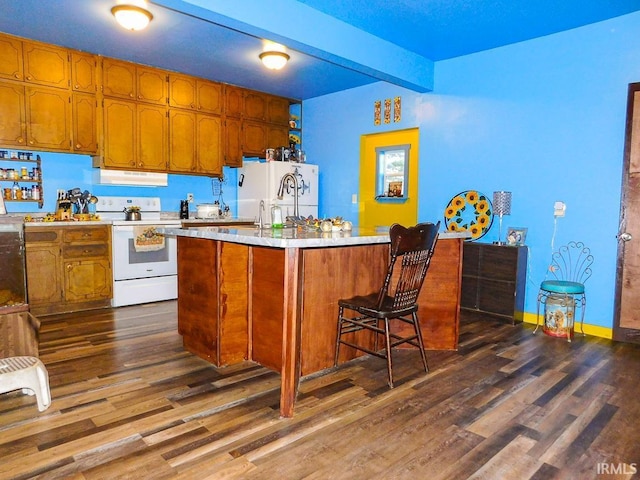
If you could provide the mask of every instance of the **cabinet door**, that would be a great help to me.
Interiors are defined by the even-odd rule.
[[[31,83],[61,88],[69,89],[70,81],[69,54],[67,50],[50,45],[46,45],[38,43],[23,42],[24,80]]]
[[[223,150],[222,141],[222,123],[219,116],[207,115],[197,115],[197,172],[215,176],[222,176],[222,154]]]
[[[169,171],[193,173],[195,167],[196,145],[196,114],[185,110],[170,109],[169,118]]]
[[[136,161],[135,157],[136,153],[135,133],[136,121],[136,103],[130,102],[105,98],[104,103],[104,167],[125,168],[131,169],[136,167]]]
[[[25,92],[23,85],[8,83],[0,83],[0,144],[4,145],[21,146],[25,146],[26,142],[26,115],[24,103]]]
[[[289,131],[287,127],[276,126],[274,125],[270,125],[267,127],[268,131],[267,144],[269,148],[274,148],[289,145]]]
[[[227,85],[224,88],[225,110],[225,115],[228,117],[240,118],[242,114],[243,108],[243,92],[240,88]]]
[[[245,119],[264,121],[267,121],[268,101],[269,96],[256,92],[246,92],[244,96],[244,109],[243,114]]]
[[[137,100],[143,102],[165,105],[167,104],[168,91],[167,82],[167,74],[163,71],[151,68],[137,67]]]
[[[265,124],[254,122],[248,122],[244,121],[242,125],[243,134],[242,151],[244,155],[249,155],[264,156],[266,152],[268,135],[267,128]]]
[[[166,171],[168,166],[168,123],[167,108],[151,105],[137,104],[137,144],[138,148],[137,157],[137,166],[142,169],[160,171]]]
[[[104,95],[128,99],[136,99],[136,72],[135,65],[107,58],[103,58],[103,91]]]
[[[270,96],[268,100],[268,116],[267,121],[281,125],[288,126],[290,114],[289,108],[290,104],[288,99],[282,97]],[[289,143],[285,143],[284,145]]]
[[[97,107],[95,95],[79,93],[73,92],[72,97],[73,146],[73,150],[78,152],[93,153],[97,153]]]
[[[171,74],[169,77],[169,106],[174,107],[195,110],[197,106],[196,93],[196,80],[190,77],[181,75]]]
[[[64,261],[64,294],[66,302],[74,302],[110,299],[112,295],[111,269],[109,260],[105,259],[86,259],[86,260]]]
[[[22,42],[18,40],[8,37],[0,36],[0,78],[3,78],[15,80],[23,80],[23,65]]]
[[[27,143],[29,147],[36,147],[62,151],[69,151],[71,138],[70,131],[70,94],[66,91],[54,88],[38,87],[27,87],[25,91],[27,123]]]
[[[96,67],[97,61],[96,56],[75,51],[71,53],[71,83],[73,91],[96,94],[97,88]]]
[[[197,84],[197,88],[198,108],[199,112],[204,113],[221,114],[223,108],[222,85],[214,82],[198,81]]]
[[[230,118],[226,118],[223,137],[225,142],[224,149],[224,164],[233,167],[242,167],[243,162],[241,141],[242,135],[241,120]]]
[[[26,247],[26,266],[28,274],[27,278],[28,290],[28,301],[31,306],[36,306],[61,302],[61,261],[58,244],[40,244],[27,242]]]

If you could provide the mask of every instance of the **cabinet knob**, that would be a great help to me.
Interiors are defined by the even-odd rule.
[[[19,138],[17,139],[18,143],[22,143],[20,144],[24,143],[24,139],[23,138]]]
[[[27,77],[26,75],[26,79],[30,81],[32,80],[32,76],[28,75]]]
[[[21,75],[18,73],[17,73],[13,76],[17,79],[21,79]]]
[[[82,146],[83,145],[77,144],[75,146],[76,149],[80,149]]]
[[[131,93],[129,94],[130,98],[133,98],[134,97],[133,93]]]
[[[77,90],[80,88],[78,84],[74,85],[74,88]]]
[[[35,142],[32,140],[30,140],[29,143],[31,145],[33,145]]]

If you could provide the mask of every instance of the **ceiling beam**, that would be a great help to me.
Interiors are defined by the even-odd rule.
[[[358,29],[295,0],[242,0],[238,1],[218,0],[151,0],[152,3],[257,37],[281,43],[291,49],[319,59],[366,75],[375,79],[423,93],[433,90],[434,78],[434,65],[433,61]]]

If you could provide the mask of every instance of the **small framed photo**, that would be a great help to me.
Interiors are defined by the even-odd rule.
[[[525,245],[525,241],[527,232],[527,228],[523,227],[509,227],[507,231],[507,238],[506,240],[508,245],[515,246],[521,246]]]

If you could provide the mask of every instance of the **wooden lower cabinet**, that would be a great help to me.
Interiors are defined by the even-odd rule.
[[[181,335],[186,349],[218,366],[233,364],[248,358],[248,311],[247,307],[249,246],[187,237],[177,237],[178,259],[178,330]],[[246,273],[238,276],[238,270]]]
[[[111,238],[110,226],[106,225],[97,226],[43,227],[25,228],[28,298],[31,310],[36,315],[76,311],[109,306],[112,295]]]
[[[526,246],[519,247],[500,245],[465,242],[463,253],[461,308],[504,318],[512,322],[523,320],[525,295],[527,261],[528,251]]]

